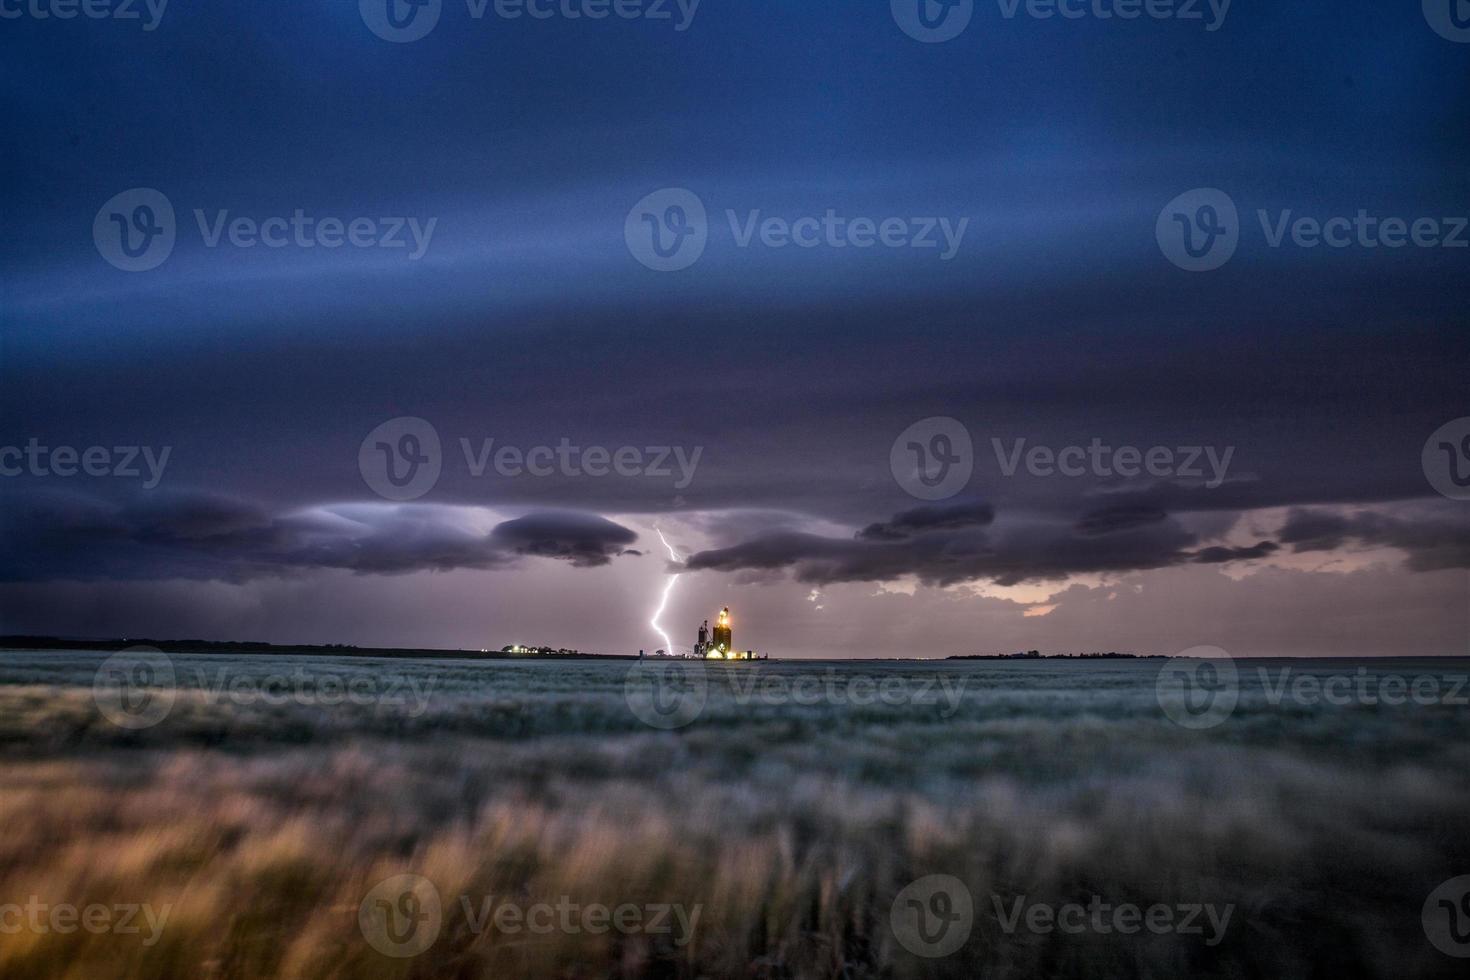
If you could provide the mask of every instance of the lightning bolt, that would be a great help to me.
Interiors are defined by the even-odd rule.
[[[681,573],[675,573],[669,579],[663,592],[661,601],[650,622],[651,627],[663,638],[666,653],[673,654],[673,645],[669,636],[660,625],[660,619],[666,609],[672,591],[679,578]],[[654,528],[664,546],[668,550],[671,561],[678,562],[682,560],[664,536],[660,528]]]

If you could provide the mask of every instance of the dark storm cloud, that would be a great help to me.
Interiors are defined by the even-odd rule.
[[[215,578],[233,581],[319,569],[345,569],[359,574],[400,575],[416,572],[498,568],[528,556],[563,560],[581,568],[605,565],[638,539],[636,533],[598,516],[562,512],[533,514],[497,524],[486,524],[482,516],[466,509],[417,504],[338,505],[274,514],[255,504],[212,494],[164,491],[117,503],[79,494],[42,494],[8,499],[0,527],[8,546],[0,577],[7,580],[86,579]]]
[[[1470,568],[1470,517],[1461,512],[1392,515],[1370,510],[1340,513],[1316,509],[1292,509],[1280,533],[1280,540],[1297,553],[1337,550],[1351,545],[1395,548],[1406,552],[1406,568],[1418,572],[1455,568]]]
[[[1281,549],[1280,545],[1273,541],[1263,540],[1252,546],[1235,547],[1223,546],[1213,546],[1201,549],[1192,556],[1194,562],[1202,564],[1218,564],[1237,561],[1248,561],[1268,557]]]
[[[871,526],[850,539],[795,532],[770,533],[731,547],[701,552],[689,558],[688,568],[729,571],[790,569],[797,581],[819,584],[856,581],[887,581],[911,574],[927,585],[948,585],[975,580],[990,580],[1002,585],[1061,578],[1079,573],[1133,571],[1165,567],[1189,561],[1197,537],[1170,521],[1118,531],[1106,536],[1080,535],[1064,525],[1029,524],[996,532],[970,527],[948,527],[937,520],[932,530],[914,530],[899,536],[870,533],[873,527],[908,526],[915,522],[911,511],[888,522]]]
[[[572,513],[544,513],[531,515],[499,524],[492,536],[494,543],[512,553],[565,560],[578,567],[594,567],[609,564],[613,557],[621,553],[637,554],[626,549],[637,540],[637,535],[630,530],[598,516]]]
[[[351,459],[362,436],[389,417],[417,413],[454,440],[706,446],[704,462],[687,494],[653,480],[476,481],[453,468],[435,491],[437,502],[503,501],[603,512],[752,507],[789,508],[852,521],[899,506],[886,455],[896,434],[929,413],[960,417],[977,436],[977,484],[996,505],[1070,516],[1087,482],[998,479],[987,438],[1236,445],[1235,470],[1255,479],[1157,501],[1165,512],[1401,498],[1425,492],[1412,446],[1455,413],[1467,341],[1456,254],[1377,255],[1369,289],[1360,256],[1250,248],[1212,277],[1183,277],[1161,257],[1151,234],[1159,206],[1184,189],[1219,180],[1242,204],[1338,212],[1398,205],[1461,214],[1469,75],[1418,13],[1362,3],[1335,11],[1330,37],[1307,8],[1232,17],[1228,32],[1169,35],[1180,62],[1210,66],[1143,91],[1107,68],[1155,55],[1162,28],[1147,23],[970,33],[938,51],[905,39],[883,7],[709,5],[677,39],[655,31],[447,22],[423,42],[393,47],[371,36],[350,3],[279,13],[209,4],[183,6],[145,43],[109,36],[80,49],[69,34],[18,21],[7,63],[17,78],[48,78],[13,101],[27,136],[4,170],[7,221],[27,235],[8,305],[0,416],[57,439],[120,431],[176,443],[175,468],[193,481],[285,507],[361,495]],[[100,203],[138,183],[168,191],[187,229],[191,208],[441,216],[433,250],[412,267],[351,250],[206,249],[187,235],[164,267],[132,278],[100,263],[88,231]],[[832,208],[851,214],[975,215],[967,245],[950,264],[887,250],[738,249],[720,227],[725,208],[792,217]],[[717,235],[695,268],[660,278],[632,261],[621,239],[627,208],[650,189],[686,183],[708,202]],[[1312,82],[1258,61],[1278,36],[1294,36]],[[831,58],[880,57],[882,76],[831,72]],[[389,76],[422,86],[412,104],[381,96]],[[209,94],[197,104],[178,96],[181,84]],[[771,71],[749,72],[752,49]]]
[[[1076,526],[1078,533],[1086,535],[1109,534],[1167,520],[1168,515],[1160,506],[1143,502],[1134,502],[1113,505],[1089,512],[1080,519]]]
[[[1319,510],[1293,509],[1275,541],[1265,538],[1252,545],[1203,544],[1199,537],[1159,510],[1130,504],[1087,514],[1074,525],[1035,521],[993,530],[965,527],[961,514],[977,514],[972,504],[956,508],[947,520],[943,508],[920,508],[865,528],[852,539],[788,531],[759,535],[733,546],[701,552],[688,559],[690,569],[779,571],[789,569],[798,581],[820,584],[851,581],[884,581],[912,574],[925,584],[948,585],[971,580],[988,580],[1004,586],[1087,573],[1143,571],[1187,564],[1220,564],[1268,559],[1289,544],[1294,552],[1335,550],[1351,545],[1391,547],[1405,552],[1405,567],[1414,573],[1470,566],[1470,519],[1450,508],[1410,505],[1399,514],[1362,511],[1346,515]],[[984,507],[983,525],[989,525],[995,515]]]
[[[960,502],[922,506],[899,514],[889,521],[871,524],[858,533],[857,538],[878,541],[902,540],[924,532],[943,530],[958,530],[989,525],[994,519],[994,509],[987,504]]]
[[[0,516],[0,524],[7,547],[0,577],[10,580],[80,577],[85,578],[249,577],[264,562],[287,565],[300,543],[290,526],[256,505],[216,494],[160,492],[138,495],[121,502],[81,493],[44,491],[28,494],[8,486]]]

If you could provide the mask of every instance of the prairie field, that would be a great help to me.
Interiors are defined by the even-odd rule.
[[[337,978],[773,977],[1462,977],[1464,966],[1426,936],[1425,901],[1446,881],[1470,873],[1470,738],[1461,660],[1240,661],[1238,705],[1210,728],[1180,726],[1160,705],[1158,660],[687,664],[174,655],[109,703],[104,653],[0,652],[0,976],[10,980]],[[1328,703],[1295,682],[1339,676],[1434,678],[1436,698]],[[952,918],[964,939],[953,950],[918,944],[895,923],[905,907]],[[900,894],[933,875],[960,882],[966,894],[910,904]],[[1091,910],[1122,907],[1160,911],[1157,930]],[[119,702],[148,723],[118,724]]]

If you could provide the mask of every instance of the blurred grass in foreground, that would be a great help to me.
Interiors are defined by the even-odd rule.
[[[1220,728],[1194,733],[1170,724],[1154,699],[1155,662],[772,665],[714,668],[707,709],[689,728],[660,733],[641,724],[623,699],[626,664],[498,664],[313,659],[311,677],[409,674],[430,692],[426,704],[252,704],[210,694],[219,677],[295,668],[299,662],[177,657],[179,698],[162,724],[134,733],[101,717],[90,689],[100,655],[0,653],[0,902],[170,904],[168,923],[151,947],[130,935],[0,933],[0,975],[9,980],[102,980],[106,978],[731,977],[1453,976],[1461,965],[1430,947],[1419,924],[1422,901],[1441,880],[1470,872],[1470,732],[1464,707],[1271,705],[1248,679],[1238,712]],[[1237,909],[1219,946],[1180,936],[1004,933],[994,903],[1085,901],[1096,893],[1115,903],[1233,903]],[[692,941],[682,947],[659,935],[510,935],[471,928],[458,897],[594,903],[677,903],[702,909]],[[888,924],[893,896],[915,878],[936,873],[958,876],[975,896],[975,930],[962,950],[942,960],[920,959],[899,946]],[[754,668],[790,678],[836,671],[919,683],[942,674],[964,692],[957,704],[780,704],[738,694]],[[401,872],[425,876],[444,897],[444,926],[434,946],[413,959],[391,959],[371,948],[358,926],[358,907],[375,883]],[[1465,661],[1390,664],[1402,672],[1466,672]]]

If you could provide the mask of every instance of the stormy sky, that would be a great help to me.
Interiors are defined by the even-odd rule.
[[[7,152],[0,156],[0,219],[6,242],[0,303],[0,632],[475,648],[523,642],[623,653],[665,645],[648,620],[677,570],[662,625],[680,646],[722,605],[736,610],[736,645],[794,657],[1114,650],[1167,654],[1211,644],[1241,656],[1470,653],[1470,504],[1435,487],[1469,469],[1470,363],[1470,41],[1419,2],[1158,4],[1174,16],[1104,17],[1128,0],[1062,4],[1074,17],[1007,2],[906,3],[538,0],[534,3],[315,0],[282,8],[208,0],[133,5],[140,17],[43,17],[51,0],[0,0]],[[1236,242],[1217,267],[1193,272],[1168,237],[1175,223]],[[951,460],[960,476],[937,488],[912,448]],[[644,227],[681,248],[682,268],[665,269]],[[967,26],[945,41],[922,26],[967,14]]]

